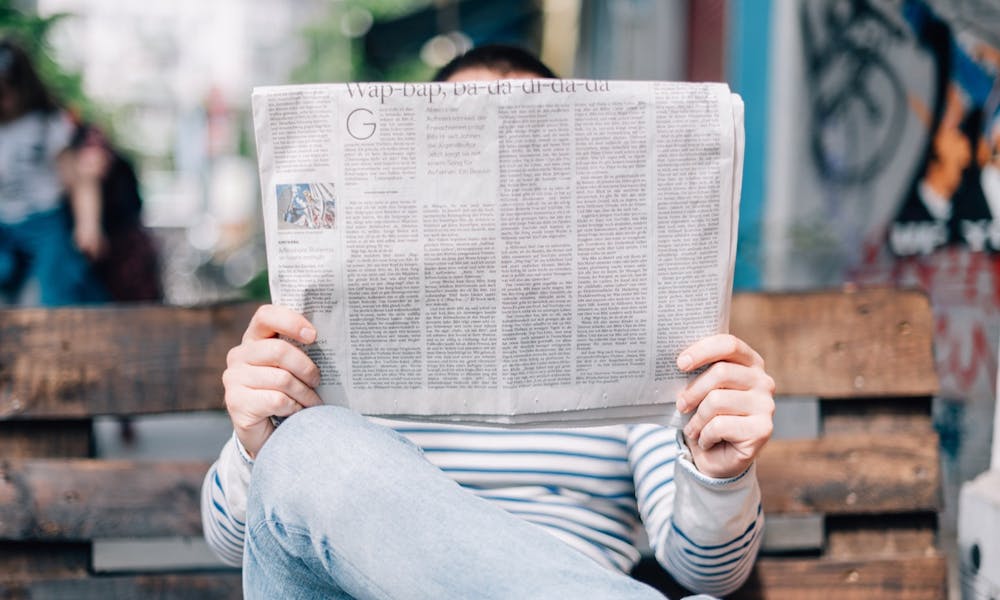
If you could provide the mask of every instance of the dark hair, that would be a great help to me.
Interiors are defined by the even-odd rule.
[[[438,71],[432,81],[446,81],[456,73],[465,69],[484,68],[504,74],[515,72],[524,72],[533,74],[541,78],[557,78],[554,72],[550,69],[533,54],[519,47],[497,44],[492,44],[474,48],[456,57]]]
[[[20,107],[23,115],[38,110],[49,112],[56,110],[58,106],[39,77],[38,73],[24,49],[12,39],[7,38],[0,40],[0,84],[0,95],[7,90],[14,90],[18,94]]]

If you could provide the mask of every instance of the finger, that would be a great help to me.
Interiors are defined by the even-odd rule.
[[[235,425],[248,428],[271,416],[287,417],[301,410],[306,407],[281,391],[269,389],[256,389],[243,386],[236,388],[231,396],[227,393],[227,407]]]
[[[227,366],[233,368],[243,364],[274,367],[286,370],[306,384],[312,387],[317,387],[321,382],[320,371],[313,361],[303,351],[287,341],[275,338],[269,338],[242,344],[232,349],[227,356]]]
[[[772,394],[774,384],[773,379],[758,367],[750,367],[740,364],[722,361],[714,364],[689,382],[685,388],[680,392],[677,399],[678,409],[685,413],[695,410],[711,390],[716,389],[749,390],[756,389]]]
[[[684,432],[689,438],[697,440],[703,427],[715,417],[722,415],[744,416],[754,414],[770,414],[773,410],[773,400],[767,395],[751,391],[716,389],[709,392],[702,401],[684,428]]]
[[[717,362],[689,382],[685,388],[678,394],[677,402],[679,410],[686,413],[697,409],[706,396],[714,389],[748,390],[752,387],[753,375],[750,367],[728,362]]]
[[[749,366],[757,366],[763,368],[764,364],[763,358],[752,348],[742,340],[730,334],[717,334],[697,341],[682,352],[677,359],[677,367],[683,371],[690,371],[713,362],[726,361]]]
[[[272,367],[244,365],[233,369],[227,369],[223,379],[246,388],[258,390],[271,390],[283,393],[296,402],[304,406],[315,406],[323,403],[312,387],[303,382],[286,370]]]
[[[255,313],[251,320],[243,337],[244,342],[270,338],[279,335],[283,335],[300,342],[308,344],[316,340],[316,330],[305,317],[289,308],[275,305],[263,305]]]
[[[760,415],[743,416],[721,415],[711,420],[702,430],[697,443],[699,447],[706,450],[722,442],[728,442],[736,446],[745,446],[749,443],[752,448],[747,458],[753,458],[757,448],[761,447],[770,437],[773,427],[770,420]]]

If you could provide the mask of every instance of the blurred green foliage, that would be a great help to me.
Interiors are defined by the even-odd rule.
[[[396,18],[433,4],[433,0],[350,0],[346,5],[364,8],[370,11],[375,20],[386,20]]]
[[[394,19],[431,5],[433,0],[348,0],[338,3],[331,3],[325,16],[311,24],[302,31],[303,41],[306,47],[307,59],[291,74],[292,83],[309,83],[365,80],[370,81],[424,81],[431,78],[435,70],[417,57],[401,62],[384,71],[377,70],[365,62],[361,38],[353,38],[345,33],[345,21],[358,12],[367,13],[373,22]]]
[[[264,303],[271,303],[268,275],[268,271],[266,268],[258,273],[247,283],[240,289],[242,297],[248,300],[252,300]]]
[[[49,37],[55,25],[71,15],[61,13],[45,17],[20,9],[16,0],[0,0],[0,36],[14,40],[23,47],[31,58],[42,80],[53,95],[58,103],[87,121],[101,120],[97,106],[84,93],[81,74],[66,69],[53,58],[53,54],[49,41]]]

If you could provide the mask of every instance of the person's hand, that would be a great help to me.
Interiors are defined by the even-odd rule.
[[[99,223],[97,224],[87,224],[81,223],[74,226],[73,239],[75,244],[82,254],[92,261],[95,261],[101,258],[107,253],[108,247],[108,243]]]
[[[75,222],[73,234],[73,241],[82,254],[92,261],[96,261],[104,256],[109,248],[107,239],[102,229],[102,214],[101,181],[109,169],[110,157],[108,150],[100,144],[88,144],[73,152],[67,152],[59,157],[61,176],[70,194],[70,201]]]
[[[765,372],[763,358],[748,345],[737,337],[725,333],[702,339],[684,350],[677,359],[677,365],[682,371],[689,372],[705,365],[712,365],[695,378],[678,394],[677,407],[683,413],[693,413],[684,430],[685,439],[691,451],[694,464],[702,474],[717,478],[729,478],[740,474],[753,462],[771,435],[773,427],[774,399],[774,380]]]
[[[109,151],[104,147],[98,144],[87,144],[76,151],[75,156],[75,176],[83,180],[100,181],[107,174],[111,164],[111,157]]]
[[[227,356],[227,367],[222,377],[225,388],[225,403],[238,438],[251,457],[255,456],[275,429],[270,417],[286,417],[308,407],[323,403],[314,389],[321,382],[319,369],[309,357],[292,343],[278,338],[280,335],[309,345],[316,340],[316,330],[305,317],[285,307],[266,305],[259,308],[251,319],[240,345],[231,349]]]

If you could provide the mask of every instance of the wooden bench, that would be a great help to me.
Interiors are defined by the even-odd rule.
[[[237,343],[255,307],[247,303],[196,308],[128,307],[47,310],[21,309],[0,311],[0,598],[240,598],[240,574],[233,570],[188,569],[172,572],[106,572],[94,565],[95,539],[200,536],[199,491],[207,462],[109,460],[95,459],[92,420],[97,415],[125,415],[222,410],[221,374],[227,349]],[[776,434],[758,463],[766,514],[765,554],[738,598],[942,598],[946,587],[946,563],[937,548],[937,512],[941,509],[938,443],[930,421],[930,398],[937,386],[931,353],[932,320],[927,298],[913,291],[872,290],[774,295],[737,295],[733,306],[732,329],[765,355],[779,391]],[[659,572],[644,563],[635,575],[670,588]]]

